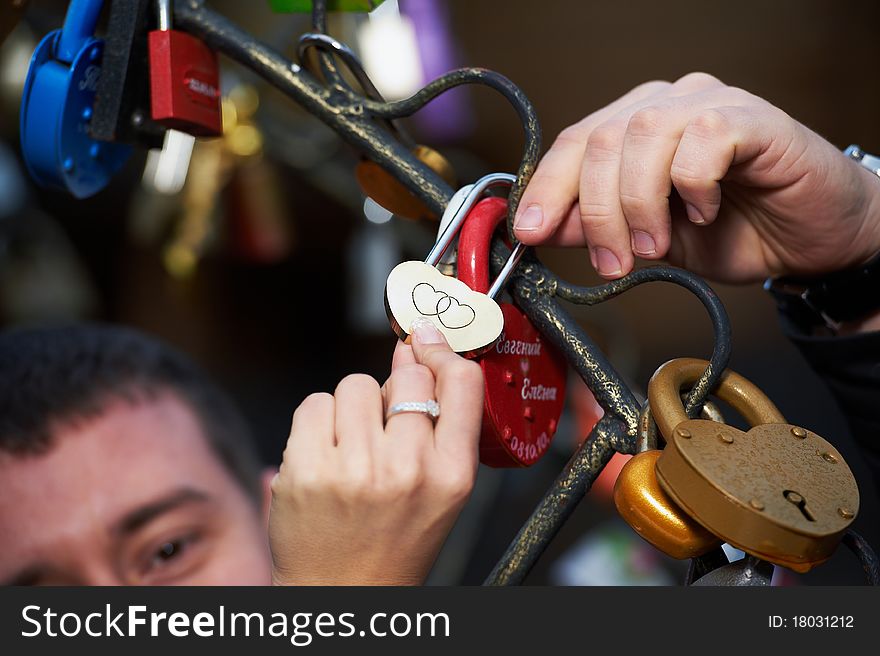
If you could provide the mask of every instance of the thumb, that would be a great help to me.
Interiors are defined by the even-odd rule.
[[[441,361],[447,361],[452,358],[461,358],[452,350],[443,334],[429,318],[419,318],[413,321],[411,328],[411,344],[413,356],[417,362],[431,368],[436,375],[437,371],[434,367],[439,366]]]
[[[436,398],[441,406],[441,414],[436,427],[435,437],[439,447],[449,449],[451,453],[470,454],[475,468],[477,448],[483,411],[484,382],[481,367],[475,362],[464,358],[452,351],[442,334],[430,320],[419,319],[412,324],[412,344],[416,361],[432,370],[436,381]]]

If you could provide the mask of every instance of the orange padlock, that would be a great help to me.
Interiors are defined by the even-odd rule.
[[[674,558],[681,559],[693,558],[704,554],[721,545],[721,540],[704,528],[674,503],[659,485],[655,470],[656,463],[663,450],[653,449],[633,456],[623,467],[615,483],[614,492],[614,502],[621,517],[642,537],[660,550]]]

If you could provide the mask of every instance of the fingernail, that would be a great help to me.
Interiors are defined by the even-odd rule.
[[[655,241],[649,233],[639,230],[632,230],[632,243],[633,251],[640,255],[654,255],[656,252],[656,246]]]
[[[616,256],[609,249],[602,247],[595,248],[595,255],[598,272],[604,276],[611,276],[618,275],[622,273],[620,262]]]
[[[524,231],[535,231],[539,229],[543,222],[543,213],[540,205],[532,204],[527,207],[518,217],[515,222],[514,229]]]
[[[696,224],[702,224],[706,222],[700,211],[696,206],[686,202],[686,212],[688,217],[690,221]]]
[[[412,333],[416,341],[421,345],[438,344],[443,343],[444,339],[442,334],[430,320],[422,318],[418,318],[413,321],[411,328]]]

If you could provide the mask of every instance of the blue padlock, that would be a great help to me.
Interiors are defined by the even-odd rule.
[[[68,8],[63,28],[49,33],[39,44],[31,60],[24,88],[20,113],[20,132],[23,155],[30,174],[40,185],[66,190],[78,198],[88,197],[103,189],[129,156],[132,148],[127,145],[95,140],[90,136],[89,123],[92,115],[103,52],[103,41],[93,35],[104,0],[72,0]]]

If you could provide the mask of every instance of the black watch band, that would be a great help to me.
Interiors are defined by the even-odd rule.
[[[781,311],[798,326],[807,330],[824,325],[836,332],[842,323],[859,320],[880,309],[880,252],[861,266],[828,274],[820,278],[781,277],[767,280],[764,287],[776,300]]]

